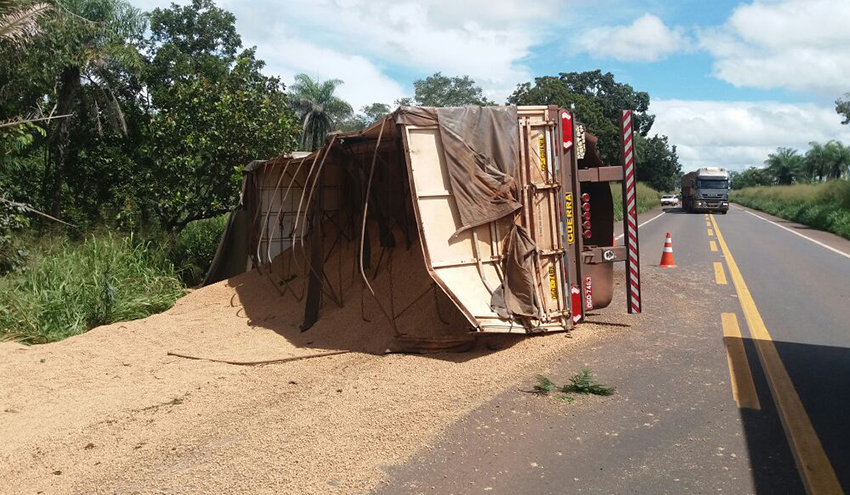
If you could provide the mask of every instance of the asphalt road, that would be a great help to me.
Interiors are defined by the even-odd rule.
[[[626,317],[624,295],[604,310],[595,311],[584,330],[593,331],[593,321],[610,324],[622,330],[603,336],[597,346],[563,357],[554,365],[539,372],[562,384],[584,364],[592,368],[601,381],[618,388],[612,397],[580,396],[571,405],[525,392],[536,382],[529,375],[522,390],[508,390],[449,429],[435,445],[424,447],[413,460],[390,471],[391,478],[380,490],[386,493],[806,493],[837,493],[850,490],[850,301],[850,242],[783,221],[784,229],[737,207],[725,215],[686,214],[675,208],[654,219],[658,211],[642,216],[640,229],[644,314]],[[666,232],[672,233],[677,268],[665,269],[657,267]],[[819,245],[788,230],[813,238]]]

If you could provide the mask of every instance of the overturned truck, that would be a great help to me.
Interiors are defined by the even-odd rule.
[[[267,277],[283,297],[295,299],[304,313],[288,315],[299,322],[302,332],[311,328],[326,311],[349,311],[348,317],[391,328],[397,337],[411,342],[446,339],[454,333],[569,331],[590,309],[607,307],[613,298],[613,262],[626,261],[628,312],[641,311],[630,112],[623,112],[623,161],[615,166],[605,166],[596,153],[596,138],[576,123],[569,112],[553,106],[441,108],[403,107],[360,132],[330,134],[324,147],[312,153],[299,153],[251,163],[245,168],[241,199],[231,216],[205,283],[210,284],[254,268]],[[623,181],[625,247],[613,245],[614,209],[609,181]],[[433,333],[431,326],[446,326],[450,331]]]

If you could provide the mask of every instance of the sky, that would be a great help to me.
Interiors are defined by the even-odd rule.
[[[850,128],[835,111],[835,100],[850,90],[850,0],[758,0],[747,2],[724,0],[536,0],[532,2],[504,0],[255,0],[251,1],[219,0],[218,5],[234,13],[244,46],[257,46],[259,58],[267,61],[266,74],[279,76],[288,85],[299,72],[321,79],[339,78],[345,82],[337,92],[356,109],[374,102],[393,103],[397,98],[413,95],[413,82],[439,71],[448,76],[469,75],[497,102],[503,102],[518,85],[540,76],[597,69],[615,74],[615,79],[651,94],[650,112],[657,116],[650,134],[665,134],[676,147],[685,172],[703,166],[719,166],[734,170],[763,165],[766,156],[780,146],[806,150],[810,141],[840,140],[850,145]],[[129,0],[146,11],[171,4],[169,0]]]

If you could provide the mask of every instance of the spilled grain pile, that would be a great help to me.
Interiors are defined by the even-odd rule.
[[[381,354],[399,340],[369,293],[362,294],[350,254],[344,249],[336,266],[339,273],[328,272],[328,280],[341,280],[346,302],[341,308],[325,297],[319,321],[307,333],[299,330],[304,306],[291,295],[278,293],[283,265],[274,266],[270,276],[254,271],[190,293],[167,312],[141,320],[101,327],[62,342],[30,347],[0,342],[0,476],[8,493],[40,490],[51,493],[236,491],[294,493],[368,490],[379,482],[387,465],[403,462],[459,417],[572,347],[604,332],[599,326],[568,339],[562,334],[530,339],[510,338],[495,345],[482,343],[470,352],[421,355]],[[397,329],[411,338],[432,337],[450,339],[467,335],[467,324],[442,294],[432,291],[417,245],[409,250],[395,249],[391,267],[387,259],[372,265],[373,287],[380,297],[393,288],[392,308]],[[340,351],[349,353],[263,366],[236,366],[207,360],[269,361]],[[205,360],[188,360],[168,353],[191,355]],[[288,281],[298,293],[300,279]]]

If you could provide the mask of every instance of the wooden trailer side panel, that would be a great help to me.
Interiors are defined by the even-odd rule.
[[[499,317],[490,307],[492,294],[502,282],[501,249],[503,239],[510,229],[512,218],[506,218],[465,231],[455,238],[451,237],[461,224],[447,169],[438,127],[403,126],[403,139],[407,153],[413,203],[419,225],[422,249],[428,270],[434,280],[461,310],[473,326],[480,331],[503,332],[526,332],[521,325]],[[542,330],[564,330],[564,310],[566,306],[560,275],[562,268],[555,256],[546,255],[535,271],[536,280],[546,317],[536,325]],[[521,200],[524,206],[531,203],[535,233],[545,252],[554,254],[558,251],[560,235],[556,208],[548,192],[524,194]],[[557,195],[557,185],[546,179],[547,171],[541,167],[539,158],[533,165],[529,165],[529,153],[522,152],[527,167],[536,168],[538,172],[531,181],[553,189],[551,196]],[[554,134],[541,131],[542,152],[554,159],[555,153],[549,150]],[[523,178],[530,175],[523,171]],[[534,140],[536,147],[541,141]]]

